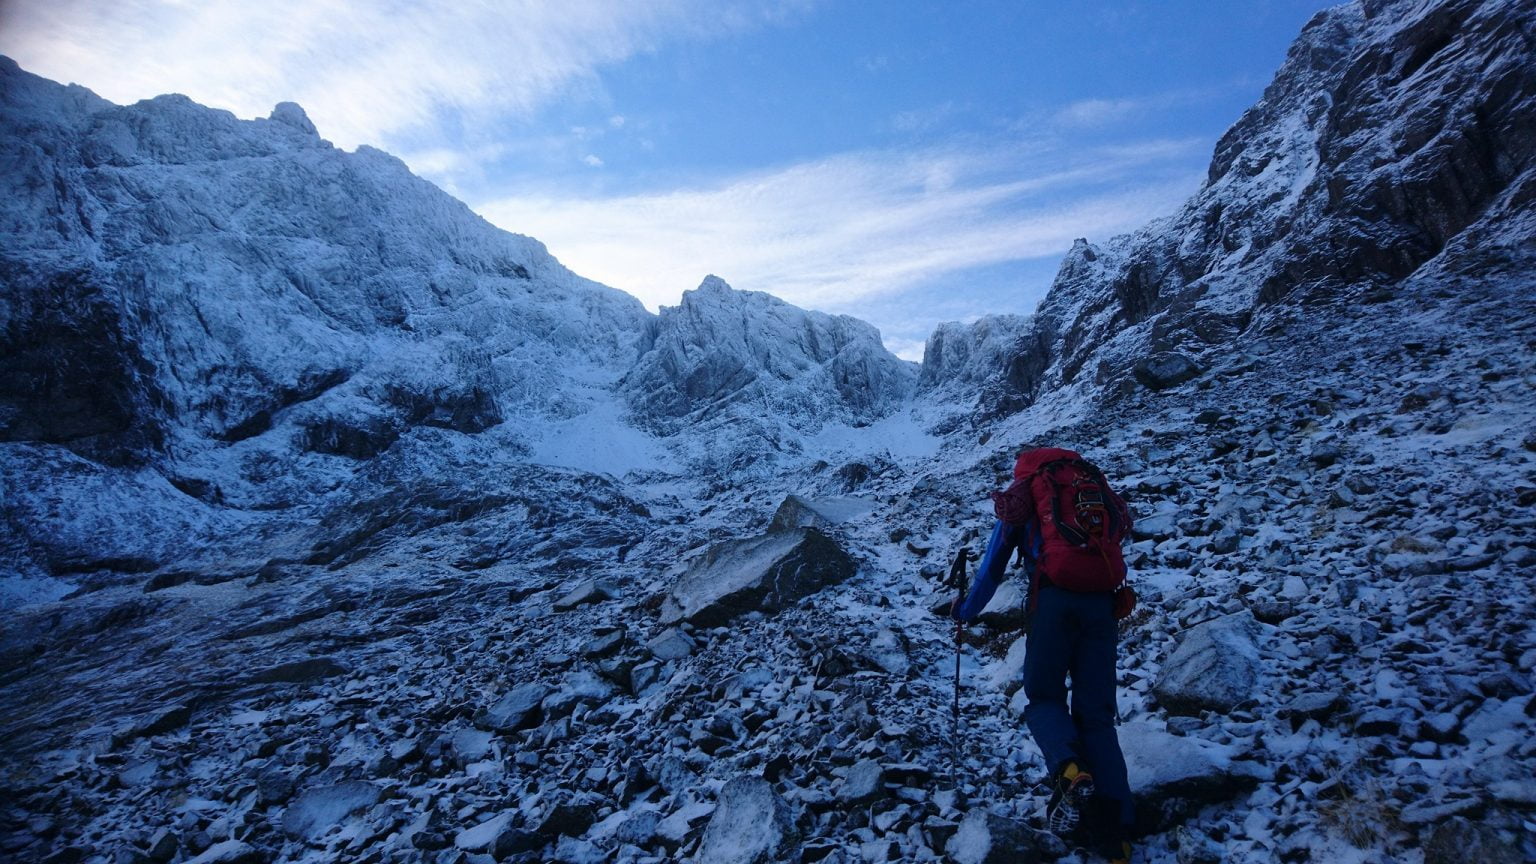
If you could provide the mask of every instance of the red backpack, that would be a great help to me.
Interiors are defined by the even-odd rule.
[[[1109,486],[1100,470],[1073,451],[1057,448],[1038,448],[1020,453],[1014,469],[1015,482],[1005,490],[992,495],[997,519],[1016,524],[1033,523],[1039,526],[1037,547],[1027,551],[1035,559],[1035,577],[1039,582],[1082,593],[1114,592],[1125,583],[1126,569],[1120,543],[1129,532],[1133,521],[1122,498]]]

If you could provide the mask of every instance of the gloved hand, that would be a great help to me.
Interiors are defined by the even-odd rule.
[[[1134,611],[1138,599],[1135,591],[1127,583],[1115,591],[1113,609],[1115,620],[1119,621],[1125,619]]]

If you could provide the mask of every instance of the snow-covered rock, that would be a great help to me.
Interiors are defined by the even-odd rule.
[[[1145,721],[1120,725],[1117,733],[1125,756],[1129,781],[1136,804],[1138,833],[1145,834],[1161,831],[1210,804],[1230,800],[1252,789],[1258,784],[1260,772],[1234,762],[1234,758],[1245,754],[1243,749],[1234,745],[1220,745],[1197,738],[1176,736]]]
[[[933,389],[955,384],[978,385],[997,377],[1000,372],[1005,372],[1012,357],[1019,353],[1018,342],[1029,335],[1031,320],[1027,315],[988,315],[968,325],[953,322],[940,324],[927,339],[919,382],[922,389]]]
[[[353,780],[326,786],[308,788],[301,793],[287,806],[282,819],[283,831],[296,838],[315,839],[356,813],[374,805],[380,800],[381,790],[372,783]]]
[[[767,864],[788,859],[795,851],[799,836],[786,805],[768,782],[760,777],[742,776],[729,781],[720,790],[718,804],[704,832],[696,859],[703,864]]]
[[[1054,859],[1054,855],[1046,855],[1053,847],[1046,838],[1023,822],[982,809],[977,809],[970,812],[961,823],[946,851],[950,858],[961,864],[1030,864]]]
[[[1258,626],[1250,612],[1244,611],[1202,623],[1183,636],[1159,673],[1154,690],[1160,702],[1168,711],[1178,714],[1196,714],[1204,710],[1226,713],[1254,697],[1258,688],[1261,666],[1257,642]]]

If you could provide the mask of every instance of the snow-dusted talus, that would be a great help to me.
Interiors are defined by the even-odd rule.
[[[145,449],[249,438],[265,432],[302,404],[320,399],[299,422],[312,449],[366,452],[383,444],[374,431],[346,426],[360,415],[395,431],[421,422],[478,432],[518,410],[553,402],[559,380],[550,370],[586,364],[625,368],[648,316],[634,298],[573,276],[533,240],[499,230],[386,154],[366,147],[348,154],[321,140],[299,106],[284,103],[267,120],[245,121],[174,95],[118,107],[78,87],[61,87],[0,58],[0,268],[5,284],[0,320],[5,334],[0,392],[0,438],[68,444],[96,456],[122,457]]]
[[[663,308],[647,339],[643,355],[621,384],[639,423],[669,433],[692,423],[711,421],[737,406],[778,416],[795,428],[811,428],[827,421],[863,423],[887,414],[912,394],[917,367],[887,352],[875,327],[851,317],[803,310],[761,292],[736,291],[713,275],[694,290],[685,293],[679,306]]]
[[[1536,196],[1536,5],[1504,0],[1372,0],[1323,11],[1305,27],[1263,97],[1219,140],[1204,187],[1176,214],[1102,246],[1079,241],[1069,255],[1008,371],[1014,391],[1027,398],[1064,385],[1123,381],[1134,362],[1159,351],[1180,350],[1193,356],[1233,339],[1265,305],[1323,295],[1373,298],[1442,253],[1474,252],[1480,267],[1496,264],[1530,237],[1529,211]]]

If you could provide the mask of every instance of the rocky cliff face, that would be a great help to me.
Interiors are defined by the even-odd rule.
[[[1076,244],[1002,380],[1025,401],[1062,387],[1133,386],[1135,366],[1155,355],[1177,351],[1197,362],[1206,354],[1221,354],[1274,305],[1338,297],[1365,303],[1391,296],[1393,286],[1439,256],[1437,266],[1514,267],[1529,254],[1529,212],[1536,186],[1536,68],[1530,61],[1534,18],[1529,6],[1492,0],[1439,3],[1373,2],[1347,4],[1318,14],[1305,28],[1262,98],[1219,140],[1204,187],[1176,214],[1107,244]],[[1474,247],[1473,264],[1457,264]]]
[[[640,421],[661,430],[676,430],[683,423],[703,423],[720,416],[733,406],[748,406],[803,428],[832,419],[865,424],[890,412],[910,397],[917,374],[916,364],[901,361],[886,351],[875,328],[854,318],[802,310],[764,293],[736,291],[713,275],[685,294],[677,307],[664,308],[649,332],[640,358],[620,385]]]
[[[952,384],[976,385],[996,378],[1000,370],[1005,370],[1011,358],[1011,351],[1020,339],[1029,334],[1032,324],[1030,316],[1012,315],[988,315],[968,325],[951,322],[939,325],[926,341],[923,362],[919,378],[919,389],[928,390]]]

